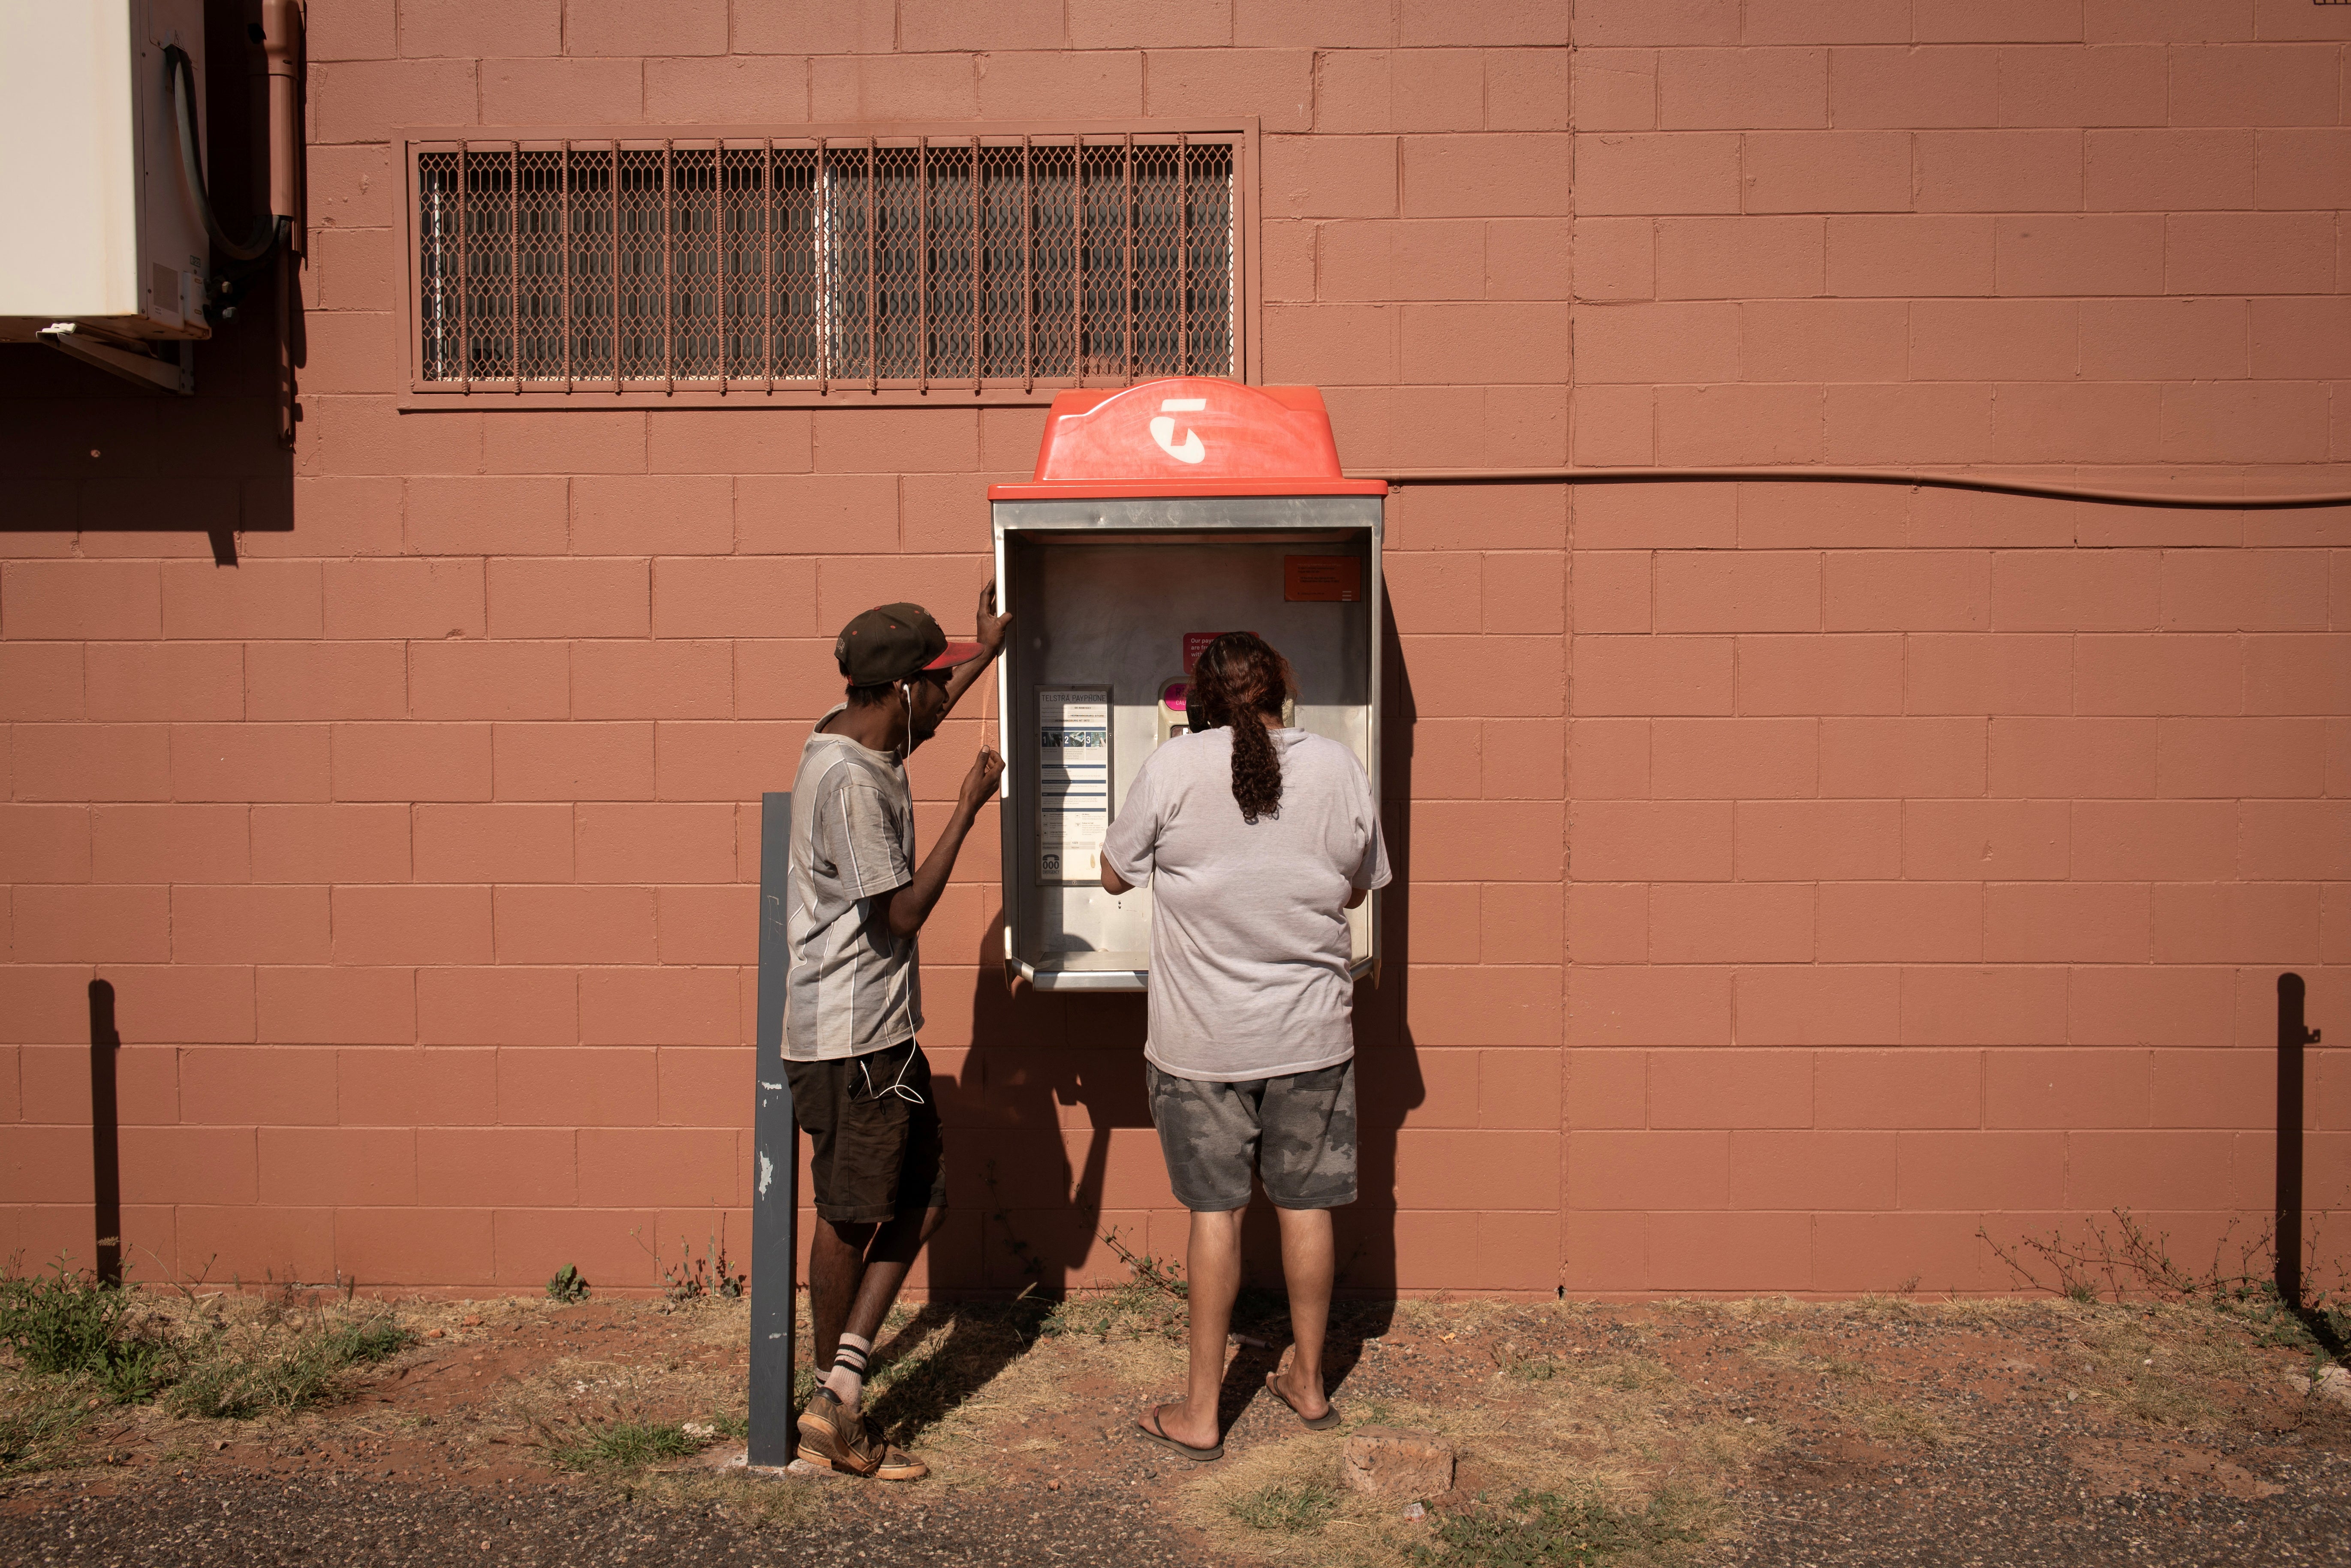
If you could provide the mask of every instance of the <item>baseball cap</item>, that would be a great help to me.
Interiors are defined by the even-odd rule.
[[[950,643],[934,618],[919,605],[903,602],[877,607],[855,616],[836,638],[835,656],[844,679],[852,685],[865,686],[890,684],[924,671],[947,669],[974,658],[983,651],[978,643]]]

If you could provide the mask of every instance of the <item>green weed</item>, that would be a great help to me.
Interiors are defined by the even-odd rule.
[[[1038,1324],[1037,1333],[1046,1336],[1091,1335],[1099,1340],[1183,1339],[1187,1328],[1187,1288],[1180,1263],[1132,1249],[1113,1227],[1100,1238],[1128,1268],[1129,1279],[1109,1289],[1082,1291],[1052,1304]],[[1249,1320],[1252,1303],[1237,1302],[1234,1316],[1236,1326]]]
[[[564,1433],[547,1432],[546,1448],[551,1458],[574,1469],[608,1471],[632,1470],[697,1453],[702,1443],[685,1432],[681,1423],[661,1423],[617,1417],[608,1420],[586,1420]]]
[[[144,1402],[172,1379],[175,1356],[171,1344],[131,1325],[131,1315],[140,1297],[120,1285],[101,1282],[91,1273],[72,1270],[62,1253],[48,1274],[19,1275],[17,1257],[12,1256],[0,1274],[0,1343],[7,1343],[28,1372],[48,1375],[90,1376],[107,1399],[119,1404]]]
[[[1273,1484],[1234,1497],[1227,1506],[1235,1519],[1250,1529],[1277,1533],[1304,1533],[1313,1531],[1337,1515],[1342,1501],[1335,1489],[1324,1483],[1308,1482]]]
[[[680,1261],[674,1267],[663,1260],[657,1241],[649,1247],[638,1231],[632,1229],[630,1235],[653,1260],[663,1280],[665,1297],[676,1303],[716,1298],[740,1299],[746,1292],[747,1276],[730,1258],[723,1233],[723,1220],[720,1229],[709,1233],[705,1257],[695,1259],[683,1234],[680,1238]]]

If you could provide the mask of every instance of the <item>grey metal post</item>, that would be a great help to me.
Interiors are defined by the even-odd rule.
[[[797,1136],[790,1089],[782,1067],[781,1031],[789,958],[784,915],[789,864],[791,796],[788,791],[763,794],[755,1078],[756,1092],[748,1433],[748,1462],[758,1467],[789,1464],[797,1446],[792,1410],[797,1247]]]

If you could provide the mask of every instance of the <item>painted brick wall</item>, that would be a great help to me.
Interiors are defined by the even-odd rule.
[[[120,998],[125,1228],[145,1271],[356,1273],[366,1282],[529,1291],[565,1260],[613,1287],[653,1283],[644,1239],[746,1238],[758,791],[786,787],[805,727],[833,697],[830,633],[867,603],[911,596],[961,629],[987,566],[984,486],[1032,463],[1040,410],[398,413],[392,124],[1252,114],[1262,121],[1265,373],[1323,386],[1353,467],[1836,462],[1991,465],[2139,485],[2344,486],[2351,429],[2343,13],[2275,0],[2191,7],[1905,0],[1187,5],[573,0],[484,6],[313,0],[303,438],[291,472],[271,466],[232,334],[196,405],[133,404],[23,350],[7,350],[0,617],[10,964],[0,982],[0,1248],[88,1250],[86,984],[107,977]],[[1366,1191],[1342,1252],[1361,1288],[1611,1291],[2004,1285],[1975,1239],[2127,1202],[2197,1236],[2267,1200],[2269,977],[2300,967],[2327,1027],[2351,988],[2351,520],[2341,514],[2161,513],[1873,487],[1408,486],[1392,502],[1391,954],[1363,1017]],[[998,977],[992,816],[925,937],[930,1046],[952,1131],[956,1214],[916,1283],[961,1290],[1114,1273],[1100,1228],[1163,1251],[1182,1240],[1140,1092],[1135,999],[1008,994]],[[2321,1054],[2314,1175],[2351,1181],[2351,1056]],[[914,762],[928,837],[979,733],[968,711]],[[144,528],[191,498],[247,528],[233,571],[196,535]]]
[[[2170,512],[1917,489],[1745,485],[1586,488],[1575,499],[1565,1281],[1571,1290],[2005,1288],[1978,1228],[2006,1240],[2124,1204],[2170,1228],[2199,1264],[2231,1217],[2256,1232],[2272,1187],[2275,973],[2302,969],[2328,1023],[2344,1016],[2351,931],[2351,512]],[[1959,465],[2142,489],[2340,489],[2351,449],[2351,241],[2344,49],[2351,13],[2277,0],[2189,6],[2076,0],[1649,5],[1578,5],[1573,457],[1590,465]],[[2328,1053],[2312,1097],[2311,1200],[2351,1203],[2351,1056]]]

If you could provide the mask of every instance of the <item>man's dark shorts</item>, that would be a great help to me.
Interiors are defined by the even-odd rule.
[[[1357,1124],[1353,1060],[1331,1067],[1270,1079],[1236,1082],[1198,1082],[1165,1073],[1146,1061],[1146,1084],[1154,1123],[1158,1131],[1174,1195],[1188,1210],[1222,1213],[1245,1207],[1249,1200],[1252,1166],[1275,1207],[1287,1209],[1332,1208],[1354,1202],[1357,1195]]]
[[[909,1041],[852,1058],[785,1062],[796,1123],[811,1138],[815,1209],[821,1219],[836,1223],[872,1223],[947,1205],[943,1141],[928,1062],[916,1041]]]

